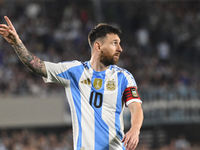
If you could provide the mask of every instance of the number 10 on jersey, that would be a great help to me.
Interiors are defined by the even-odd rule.
[[[92,91],[90,95],[90,102],[89,100],[90,105],[96,107],[96,108],[100,108],[102,105],[103,101],[103,97],[102,93]]]

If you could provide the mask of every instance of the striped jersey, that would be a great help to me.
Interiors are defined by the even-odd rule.
[[[46,62],[45,61],[45,65],[47,72],[47,78],[43,78],[45,82],[51,82],[58,83],[62,84],[65,88],[67,99],[69,103],[72,117],[73,139],[74,150],[126,150],[121,141],[123,137],[124,133],[123,116],[123,108],[132,102],[137,102],[142,103],[137,92],[137,86],[135,81],[132,75],[126,70],[119,67],[115,65],[110,65],[108,69],[104,71],[98,72],[92,69],[90,65],[90,61],[83,62],[77,61],[72,61],[56,63]]]

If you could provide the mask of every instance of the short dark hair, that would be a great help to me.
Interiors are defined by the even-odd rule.
[[[108,24],[104,23],[101,23],[99,24],[92,29],[88,35],[88,39],[90,46],[92,46],[96,40],[96,39],[104,37],[106,37],[107,34],[112,33],[117,34],[119,36],[121,33],[122,32],[118,29]]]

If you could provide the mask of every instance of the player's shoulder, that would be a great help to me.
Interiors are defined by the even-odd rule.
[[[77,60],[72,60],[74,61],[65,61],[59,63],[66,65],[69,64],[81,64],[81,62]]]
[[[61,62],[61,64],[68,66],[74,67],[79,66],[84,68],[88,68],[88,70],[90,66],[88,61],[83,62],[78,60],[72,60],[74,61],[69,61]]]
[[[132,74],[126,69],[123,68],[116,65],[112,65],[112,69],[118,73],[123,75],[125,78],[132,79],[134,80],[134,78]]]
[[[81,66],[82,66],[82,65],[81,61],[75,60],[71,61],[65,61],[57,63],[61,66],[61,67],[69,69],[70,68]]]
[[[132,75],[128,70],[123,68],[116,65],[112,65],[112,69],[113,69],[119,73],[127,74],[128,75]]]
[[[77,66],[82,65],[82,62],[78,60],[74,60],[72,61],[66,61],[60,62],[61,64],[65,66],[66,65],[67,66],[68,65],[73,66]]]

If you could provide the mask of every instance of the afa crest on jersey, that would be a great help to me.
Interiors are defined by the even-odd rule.
[[[108,79],[106,86],[107,90],[112,91],[114,91],[116,89],[116,85],[114,79],[110,80]]]

